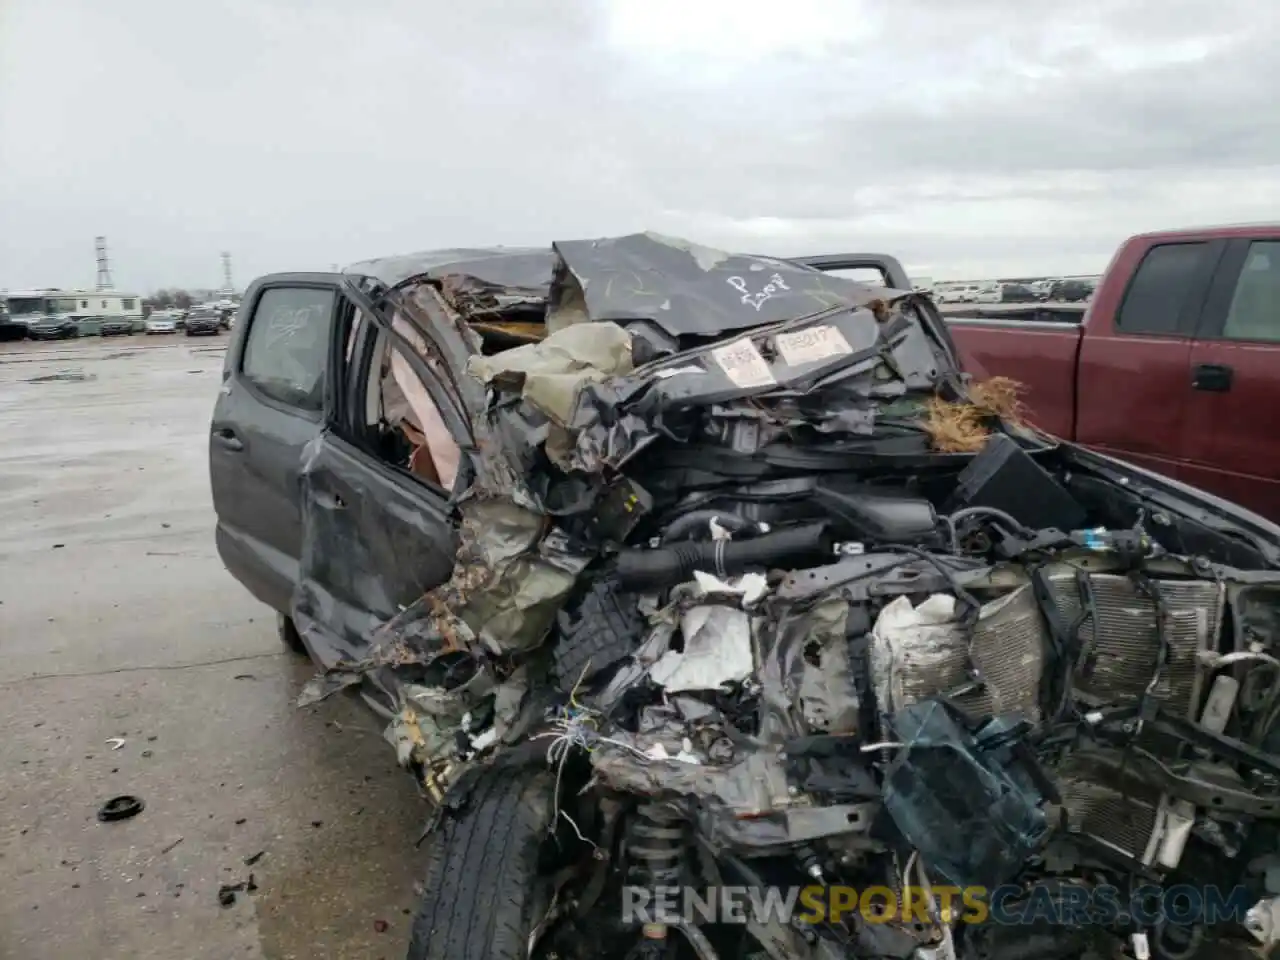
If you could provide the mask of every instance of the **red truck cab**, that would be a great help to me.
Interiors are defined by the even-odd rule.
[[[1020,319],[1011,310],[1004,319],[947,318],[966,370],[979,375],[1005,375],[1024,383],[1031,422],[1047,432],[1152,469],[1242,505],[1273,520],[1280,519],[1280,431],[1266,412],[1280,408],[1280,224],[1228,226],[1144,234],[1130,238],[1117,250],[1080,322]]]

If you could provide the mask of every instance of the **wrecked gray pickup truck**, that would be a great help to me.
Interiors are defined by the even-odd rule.
[[[1280,527],[1188,487],[1058,441],[1021,424],[1015,383],[967,381],[933,302],[898,288],[865,286],[802,263],[730,254],[648,234],[525,250],[458,251],[360,264],[344,273],[265,277],[248,291],[229,351],[209,448],[220,552],[230,571],[282,615],[282,633],[323,667],[299,702],[355,691],[386,719],[386,737],[430,801],[427,874],[409,960],[511,960],[518,957],[1022,958],[1135,956],[1179,960],[1280,939]]]

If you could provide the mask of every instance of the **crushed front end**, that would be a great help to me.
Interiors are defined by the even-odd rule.
[[[856,909],[746,919],[752,949],[773,957],[1151,957],[1176,960],[1280,938],[1280,728],[1280,531],[1249,515],[1046,437],[1020,423],[1016,384],[965,382],[933,303],[919,295],[864,286],[793,265],[647,235],[556,246],[557,268],[548,296],[506,298],[445,277],[390,290],[383,301],[425,328],[445,324],[467,348],[473,444],[456,497],[461,543],[452,578],[379,630],[371,657],[330,670],[311,695],[372,679],[396,698],[387,738],[439,805],[471,770],[523,750],[565,778],[562,812],[595,849],[564,922],[572,929],[614,884],[840,890]],[[1134,911],[1144,891],[1214,890],[1239,915],[1212,917],[1203,909]],[[1000,922],[972,923],[945,903],[944,890],[1000,899]],[[684,935],[700,955],[723,941],[654,919],[636,933],[659,944]],[[524,340],[506,350],[485,350],[484,329]],[[884,891],[874,906],[855,893]]]

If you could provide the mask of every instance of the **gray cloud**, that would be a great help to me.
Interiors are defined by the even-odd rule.
[[[1118,239],[1135,230],[1186,223],[1275,217],[1280,209],[1280,117],[1269,103],[1280,82],[1280,14],[1250,0],[1084,0],[1070,5],[1041,0],[792,1],[785,5],[721,0],[561,0],[555,4],[430,0],[227,0],[187,6],[154,0],[11,0],[0,6],[0,286],[75,285],[93,279],[92,236],[109,235],[118,285],[216,284],[219,250],[232,250],[239,280],[267,270],[317,268],[389,252],[454,244],[523,243],[651,228],[777,252],[883,246],[936,275],[1101,269]]]

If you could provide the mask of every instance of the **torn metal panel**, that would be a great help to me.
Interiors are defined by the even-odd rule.
[[[349,276],[374,278],[387,288],[395,288],[407,282],[423,278],[435,280],[449,279],[460,288],[543,291],[544,295],[550,284],[555,262],[555,255],[547,248],[492,247],[425,251],[419,253],[381,258],[353,264],[344,271]]]
[[[870,812],[864,807],[815,809],[796,799],[789,786],[784,767],[775,750],[758,749],[741,752],[740,758],[731,764],[712,765],[675,759],[680,745],[672,747],[656,736],[619,733],[591,751],[592,769],[601,782],[626,794],[658,798],[684,808],[698,825],[700,834],[715,848],[765,853],[818,838],[865,832],[870,828]],[[655,745],[662,745],[661,754],[654,750]]]
[[[711,337],[780,321],[806,317],[837,307],[851,308],[909,295],[909,291],[895,291],[871,287],[782,260],[726,253],[650,233],[602,240],[558,242],[552,246],[563,265],[556,273],[547,325],[554,329],[584,320],[626,323],[638,321],[651,323],[673,336]]]
[[[447,579],[455,563],[455,542],[451,516],[438,511],[422,511],[418,498],[381,470],[372,468],[329,432],[320,433],[304,450],[300,479],[303,546],[290,614],[311,655],[326,669],[368,658],[372,632],[422,595],[423,588]]]
[[[531,650],[543,642],[566,598],[591,557],[572,550],[563,536],[548,529],[546,518],[513,502],[494,498],[472,499],[464,506],[463,530],[457,564],[451,579],[431,595],[439,618],[449,622],[451,633],[481,646],[493,656]]]
[[[629,374],[581,387],[569,428],[575,448],[559,461],[569,468],[591,473],[626,467],[628,461],[663,436],[684,441],[691,438],[689,411],[721,410],[727,417],[713,421],[728,430],[733,419],[758,421],[764,429],[754,431],[753,449],[784,434],[793,436],[810,428],[831,436],[843,432],[870,437],[877,414],[864,397],[838,406],[841,387],[871,372],[883,359],[879,326],[870,311],[856,310],[827,317],[780,325],[765,333],[753,333],[724,346],[695,349],[644,366]],[[806,335],[824,328],[840,334],[838,343],[823,342],[804,363],[788,364],[776,346],[777,338],[793,334]],[[818,379],[830,382],[833,393],[810,393]],[[915,375],[937,374],[936,360],[930,359]]]
[[[816,605],[809,612],[810,633],[805,646],[799,690],[795,700],[800,709],[804,724],[809,731],[838,735],[849,735],[858,732],[861,704],[850,666],[848,627],[850,607],[842,598],[834,597]]]
[[[850,612],[848,600],[836,591],[811,604],[774,603],[758,627],[757,638],[762,663],[759,674],[762,703],[760,736],[767,742],[778,744],[792,738],[812,733],[848,734],[857,731],[860,701],[849,671],[847,631]]]
[[[469,361],[468,372],[485,384],[518,394],[561,426],[567,426],[571,419],[579,391],[584,384],[630,373],[633,369],[630,335],[618,325],[602,323],[568,328],[552,334],[539,343],[503,351],[493,357],[473,356]]]

